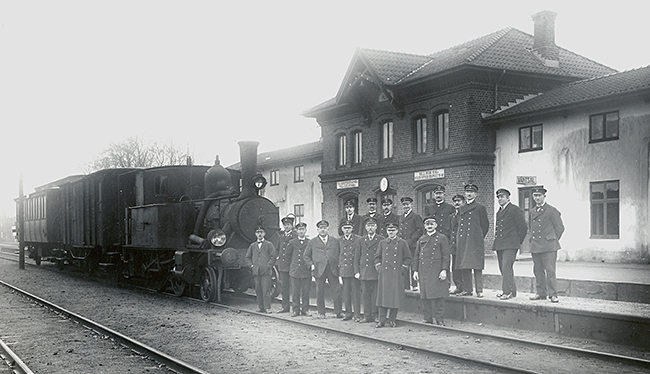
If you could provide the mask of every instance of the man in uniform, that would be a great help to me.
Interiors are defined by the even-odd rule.
[[[551,302],[555,303],[559,302],[557,294],[556,269],[556,263],[557,251],[561,248],[559,241],[565,229],[560,212],[554,207],[545,202],[546,194],[547,190],[540,187],[532,189],[532,197],[536,204],[531,213],[530,232],[531,252],[534,266],[533,269],[536,280],[536,294],[529,299],[534,300],[542,300],[550,297]]]
[[[294,217],[287,216],[281,219],[283,226],[283,231],[279,233],[277,240],[274,244],[278,253],[276,264],[279,274],[280,288],[281,286],[280,292],[282,299],[282,307],[277,313],[286,313],[290,311],[290,275],[289,275],[291,260],[291,254],[289,254],[287,250],[289,242],[293,239],[297,237],[297,235],[293,229]]]
[[[371,197],[366,200],[368,205],[368,212],[362,219],[364,226],[368,218],[372,218],[376,220],[378,226],[378,230],[381,230],[382,224],[381,226],[381,221],[382,215],[378,213],[377,208],[377,200],[375,197]]]
[[[363,322],[375,322],[378,317],[378,313],[376,304],[377,296],[377,286],[378,274],[374,264],[374,257],[378,247],[379,242],[386,238],[377,234],[377,230],[378,224],[376,219],[370,217],[365,220],[365,227],[366,233],[359,241],[359,249],[356,253],[355,258],[355,275],[361,282],[361,288],[364,316]]]
[[[255,282],[255,288],[258,305],[258,311],[262,313],[271,313],[270,309],[271,305],[272,279],[271,281],[272,269],[276,260],[277,254],[273,243],[265,239],[265,229],[261,225],[255,228],[256,241],[250,244],[245,257],[251,262],[252,272]]]
[[[446,236],[436,231],[437,226],[436,217],[429,216],[424,219],[424,225],[426,232],[418,241],[413,263],[414,279],[419,280],[420,286],[420,298],[422,302],[422,306],[424,318],[424,323],[433,323],[434,317],[437,325],[444,325],[444,298],[449,295],[449,284],[447,280],[450,262],[450,249],[449,242]]]
[[[479,187],[470,183],[465,186],[465,191],[466,205],[460,208],[458,223],[457,246],[458,268],[462,274],[463,292],[459,295],[464,296],[468,296],[472,295],[472,272],[473,270],[477,297],[483,297],[483,287],[482,270],[484,267],[484,240],[489,228],[489,222],[486,207],[475,201]]]
[[[379,220],[382,225],[379,234],[382,236],[387,237],[386,226],[391,223],[399,225],[399,218],[396,214],[392,212],[393,207],[393,203],[392,199],[388,198],[384,198],[382,201],[382,208],[383,214]]]
[[[339,272],[343,282],[342,299],[345,308],[344,321],[350,320],[354,317],[355,322],[361,321],[360,304],[360,283],[359,279],[355,277],[355,264],[354,266],[355,255],[358,250],[358,242],[361,237],[353,233],[354,229],[354,224],[350,221],[346,221],[342,226],[343,235],[339,239],[340,254],[339,261]]]
[[[437,225],[437,229],[436,231],[446,236],[451,241],[451,216],[455,213],[455,208],[450,204],[445,202],[445,194],[446,190],[444,186],[438,185],[433,189],[434,197],[434,204],[427,207],[428,209],[427,216],[432,216],[436,218]]]
[[[326,279],[330,286],[334,300],[334,306],[336,318],[342,318],[341,285],[339,279],[339,268],[338,264],[340,251],[338,240],[332,237],[328,234],[329,224],[326,220],[321,220],[316,224],[318,231],[318,236],[310,240],[307,245],[305,252],[305,260],[312,270],[314,278],[316,279],[317,295],[317,304],[318,318],[325,318],[325,285]]]
[[[387,313],[389,314],[388,326],[397,327],[396,320],[399,309],[403,303],[405,297],[403,272],[407,270],[412,260],[410,250],[406,241],[398,237],[398,224],[390,222],[386,224],[387,238],[379,242],[378,248],[374,260],[376,269],[378,273],[377,303],[379,314],[379,321],[376,326],[378,328],[384,327],[386,323]]]
[[[517,292],[513,268],[517,252],[527,233],[527,224],[522,210],[510,202],[510,193],[507,189],[501,188],[496,191],[497,200],[500,207],[496,214],[495,229],[495,238],[493,246],[493,250],[497,253],[499,268],[502,275],[502,291],[496,295],[502,300],[506,300],[516,297]]]
[[[423,235],[424,228],[421,216],[420,216],[412,210],[413,199],[409,197],[402,197],[400,201],[402,203],[403,211],[403,215],[399,217],[399,237],[407,241],[412,257],[416,248],[418,239]],[[417,282],[412,279],[411,270],[410,268],[405,274],[405,289],[417,290]]]
[[[346,222],[350,222],[354,225],[354,229],[353,233],[361,236],[361,225],[362,221],[361,217],[356,212],[356,208],[355,204],[353,200],[347,200],[344,204],[345,214],[343,218],[341,218],[338,230],[339,237],[343,236],[342,225]]]
[[[293,312],[291,316],[294,317],[301,315],[307,316],[309,314],[310,300],[309,295],[311,283],[311,270],[305,259],[305,253],[306,247],[309,241],[306,236],[306,223],[302,222],[295,225],[295,230],[298,236],[289,242],[288,248],[288,252],[291,258],[290,271],[292,290]]]
[[[451,259],[452,279],[456,288],[450,294],[457,295],[463,293],[462,284],[462,275],[458,267],[457,246],[456,244],[458,228],[458,222],[460,207],[465,206],[465,197],[460,194],[456,194],[452,199],[454,211],[450,218],[450,225],[451,235],[450,239],[451,253]]]

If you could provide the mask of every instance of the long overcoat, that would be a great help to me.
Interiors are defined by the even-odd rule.
[[[399,217],[399,234],[400,238],[406,240],[412,252],[415,250],[417,241],[424,232],[424,227],[422,217],[412,211],[406,216],[403,215]]]
[[[371,240],[367,234],[358,241],[359,245],[355,257],[355,273],[360,273],[360,280],[378,280],[378,274],[374,264],[374,260],[377,250],[379,242],[385,239],[383,236],[376,234]]]
[[[440,280],[439,276],[442,270],[446,270],[449,277],[450,257],[450,246],[447,237],[441,233],[436,232],[432,235],[425,234],[418,240],[416,250],[412,266],[413,271],[418,271],[420,290],[420,299],[429,299],[442,298],[449,295],[449,280]]]
[[[377,233],[383,236],[387,238],[386,227],[389,223],[394,223],[399,225],[399,219],[398,215],[391,211],[391,213],[387,215],[382,215],[380,220],[379,221],[382,225],[377,227],[381,229]]]
[[[561,248],[559,241],[565,229],[560,212],[554,207],[545,203],[542,207],[532,209],[530,226],[531,234],[531,253],[541,253],[545,252],[556,251]]]
[[[264,239],[261,246],[259,246],[257,241],[251,243],[246,254],[246,258],[252,263],[252,272],[254,276],[268,275],[272,274],[271,270],[276,261],[277,254],[274,246],[272,242]]]
[[[437,232],[447,236],[448,239],[451,239],[451,217],[455,212],[454,206],[448,203],[444,202],[438,205],[435,201],[432,205],[426,207],[427,213],[426,215],[435,217],[438,225],[437,228]]]
[[[289,233],[281,232],[278,236],[276,242],[274,244],[278,253],[276,264],[278,271],[283,272],[290,272],[291,254],[287,250],[289,242],[293,239],[297,237],[297,233],[293,230]]]
[[[404,287],[404,277],[402,274],[404,267],[410,265],[412,259],[410,250],[406,241],[400,238],[391,239],[387,238],[379,242],[377,251],[375,255],[375,265],[380,264],[378,274],[377,300],[376,304],[378,307],[393,308],[400,308],[403,302],[405,296]]]
[[[358,243],[361,239],[361,237],[355,234],[351,234],[350,237],[346,239],[345,236],[340,237],[339,240],[340,253],[339,258],[339,275],[342,277],[354,277],[355,273],[355,255],[358,249]]]
[[[301,239],[297,237],[290,241],[288,247],[288,251],[291,257],[291,261],[289,273],[290,277],[297,278],[311,278],[311,270],[307,263],[305,256],[305,252],[309,239],[307,238]]]
[[[502,207],[497,211],[495,223],[495,238],[493,246],[493,250],[497,251],[509,249],[518,249],[525,238],[528,230],[523,211],[517,206],[509,203],[504,207]]]
[[[486,208],[475,201],[470,204],[460,207],[458,219],[457,248],[458,269],[484,269],[484,257],[485,253],[484,240],[489,228],[489,223]]]
[[[327,244],[323,243],[320,237],[316,236],[315,238],[311,239],[307,245],[305,252],[305,259],[309,267],[313,264],[315,267],[313,271],[313,276],[316,278],[320,278],[323,274],[327,266],[329,265],[331,271],[334,276],[339,276],[339,268],[338,264],[340,251],[338,240],[328,235]]]

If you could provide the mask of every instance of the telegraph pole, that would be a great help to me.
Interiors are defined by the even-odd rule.
[[[19,177],[19,188],[18,206],[17,213],[18,217],[16,227],[17,225],[17,230],[19,246],[19,269],[25,269],[25,261],[24,238],[24,206],[23,183],[23,175],[21,170]]]

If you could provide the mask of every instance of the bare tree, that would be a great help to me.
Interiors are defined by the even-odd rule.
[[[107,149],[103,150],[95,160],[88,164],[85,171],[88,173],[103,169],[116,168],[153,167],[160,166],[185,164],[189,158],[188,154],[175,147],[171,141],[169,144],[160,144],[156,142],[147,142],[137,136],[133,136],[125,139],[120,142],[112,142]]]

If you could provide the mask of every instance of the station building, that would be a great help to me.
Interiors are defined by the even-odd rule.
[[[464,184],[471,182],[479,187],[477,200],[488,208],[489,217],[493,217],[495,201],[495,167],[497,143],[497,126],[484,124],[482,114],[495,112],[501,107],[533,93],[545,92],[568,83],[613,73],[615,70],[557,46],[555,42],[555,13],[544,11],[532,16],[534,23],[534,36],[510,27],[430,55],[422,55],[363,49],[356,51],[335,97],[304,112],[304,116],[316,119],[322,129],[323,157],[321,178],[323,194],[323,218],[335,223],[342,216],[344,200],[357,200],[361,215],[366,211],[366,198],[391,197],[400,213],[399,199],[406,196],[413,197],[415,212],[426,216],[428,207],[433,203],[433,189],[437,184],[446,186],[448,202],[455,193],[462,193]]]
[[[567,229],[561,240],[560,259],[583,261],[627,262],[650,263],[650,184],[650,66],[570,83],[537,95],[533,95],[493,113],[484,114],[483,125],[496,131],[494,186],[507,188],[518,196],[518,205],[527,212],[534,204],[530,197],[531,186],[542,185],[548,190],[547,201],[561,211]]]

